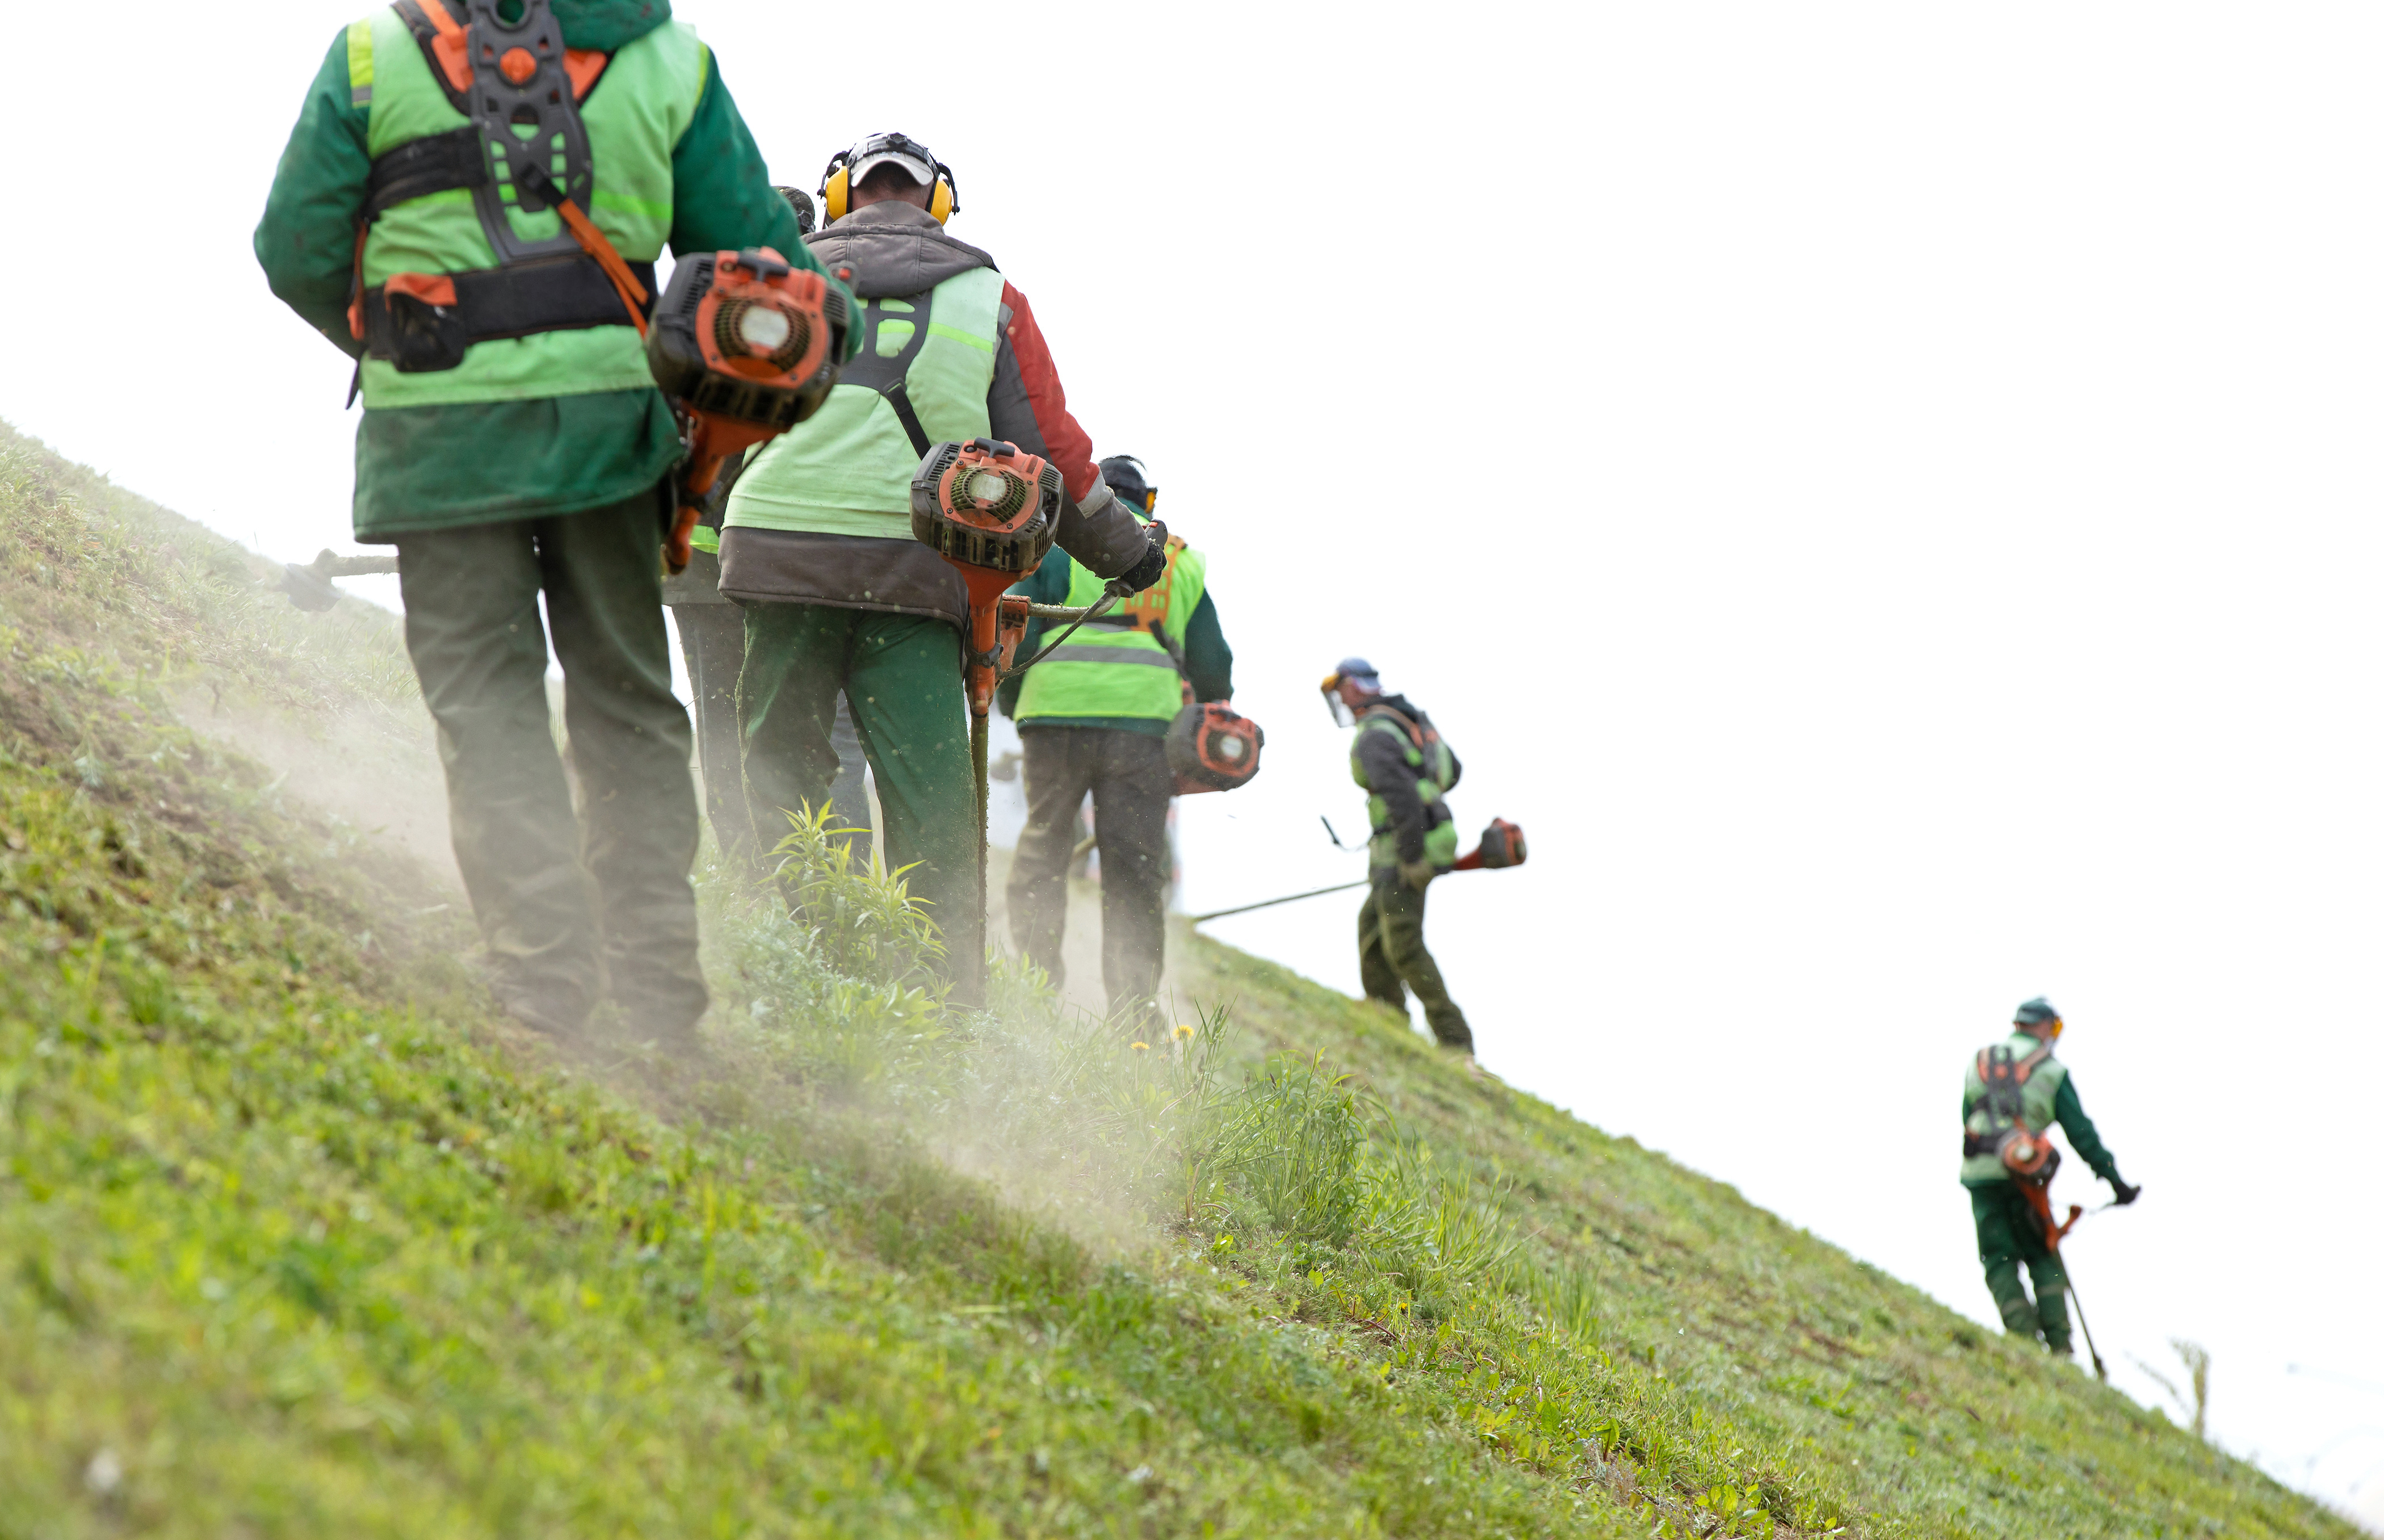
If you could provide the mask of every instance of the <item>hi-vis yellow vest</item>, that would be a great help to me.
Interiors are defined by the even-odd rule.
[[[689,27],[673,20],[615,50],[580,106],[595,177],[588,215],[627,261],[652,262],[664,248],[675,214],[672,152],[691,124],[709,73],[709,54]],[[475,342],[454,369],[401,374],[391,362],[368,358],[361,364],[362,393],[366,409],[540,398],[652,387],[641,340],[625,310],[620,323]],[[406,23],[392,6],[353,22],[346,33],[351,101],[367,109],[367,150],[376,158],[416,140],[465,128],[471,121],[453,105]],[[369,228],[362,253],[363,282],[369,288],[402,271],[437,275],[494,268],[500,265],[466,189],[417,197],[387,209]],[[561,218],[552,208],[529,215],[508,206],[506,217],[521,240],[543,242],[563,232]]]
[[[1205,591],[1205,558],[1177,537],[1169,537],[1165,573],[1152,587],[1124,600],[1109,615],[1080,628],[1025,674],[1013,719],[1024,725],[1038,717],[1173,719],[1188,698],[1178,667],[1189,622]],[[1066,605],[1083,607],[1099,602],[1106,584],[1081,563],[1074,563]]]
[[[724,526],[912,540],[909,486],[922,457],[879,387],[841,379],[801,433],[785,434],[765,443],[730,492]],[[863,340],[853,373],[868,374],[870,362],[899,378],[930,442],[964,441],[991,433],[988,404],[998,354],[1003,276],[993,267],[977,267],[947,278],[921,296],[872,298],[862,301]]]

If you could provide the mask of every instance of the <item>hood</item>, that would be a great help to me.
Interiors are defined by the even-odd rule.
[[[898,200],[867,205],[805,238],[821,265],[831,271],[849,266],[852,271],[851,288],[862,299],[916,294],[971,268],[999,267],[988,254],[953,239],[925,210]]]
[[[670,0],[549,0],[550,9],[561,26],[566,47],[610,53],[663,25],[671,19]]]

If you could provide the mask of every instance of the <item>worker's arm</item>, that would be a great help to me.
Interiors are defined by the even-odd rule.
[[[1102,578],[1119,578],[1145,563],[1152,551],[1145,526],[1102,480],[1092,456],[1092,441],[1071,414],[1049,349],[1024,296],[1005,281],[1001,302],[1005,321],[997,349],[995,377],[987,400],[991,434],[1045,459],[1062,472],[1067,494],[1057,529],[1058,546]]]
[[[721,77],[716,55],[705,48],[706,77],[694,116],[673,151],[673,225],[668,242],[675,255],[765,246],[775,249],[796,269],[824,270],[801,235],[793,209],[772,184],[763,156]],[[855,324],[848,332],[846,360],[858,354],[863,329]]]
[[[2074,1074],[2065,1074],[2055,1096],[2055,1115],[2075,1153],[2088,1163],[2096,1175],[2117,1186],[2118,1180],[2115,1159],[2103,1143],[2093,1124],[2084,1112],[2074,1084]]]
[[[1211,595],[1205,591],[1187,624],[1184,648],[1184,670],[1198,702],[1230,700],[1233,692],[1232,672],[1233,653],[1223,636]]]
[[[1448,781],[1443,789],[1444,792],[1454,789],[1461,780],[1462,771],[1462,763],[1451,749],[1448,752],[1450,774]]]
[[[1048,553],[1035,571],[1007,590],[1010,595],[1023,597],[1036,604],[1063,604],[1073,582],[1073,563],[1064,552],[1054,550]],[[1030,617],[1024,633],[1013,655],[1013,665],[1033,656],[1040,647],[1049,627],[1041,618]],[[1023,673],[1007,677],[997,690],[997,704],[1003,714],[1013,717],[1024,677]]]
[[[1397,734],[1375,728],[1360,728],[1356,754],[1366,777],[1367,789],[1384,801],[1387,813],[1387,827],[1396,833],[1397,853],[1403,863],[1423,859],[1426,829],[1423,804],[1417,791],[1415,775],[1406,762],[1404,743]]]
[[[299,118],[279,164],[265,211],[253,237],[253,247],[273,293],[350,357],[361,357],[366,344],[351,336],[347,317],[354,270],[356,231],[370,169],[366,133],[368,109],[354,104],[349,75],[349,40],[344,31],[335,41],[306,93]]]

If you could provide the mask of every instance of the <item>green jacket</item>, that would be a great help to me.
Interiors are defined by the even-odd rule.
[[[371,541],[418,531],[577,512],[619,502],[657,482],[678,454],[676,423],[659,392],[649,386],[522,399],[367,409],[358,428],[354,512],[356,539]],[[328,50],[282,157],[253,245],[274,293],[352,358],[364,351],[347,329],[357,227],[370,168],[370,83],[351,81],[351,34],[344,29]],[[668,243],[675,253],[772,245],[798,266],[814,267],[788,205],[774,190],[761,156],[706,48],[702,88],[690,121],[672,149]],[[549,0],[569,47],[614,53],[670,21],[667,0]],[[600,78],[590,101],[607,87]]]
[[[2099,1178],[2116,1179],[2116,1161],[2084,1112],[2067,1068],[2047,1053],[2022,1086],[2022,1116],[2032,1131],[2043,1132],[2058,1124],[2073,1150]],[[1985,1102],[1985,1085],[1979,1072],[1979,1055],[1974,1055],[1966,1070],[1962,1111],[1966,1142],[2001,1132]],[[1965,1155],[1961,1171],[1962,1185],[1976,1187],[2012,1180],[1999,1156],[1991,1151]],[[2014,1031],[2002,1046],[2009,1047],[2016,1061],[2024,1061],[2043,1045],[2031,1035]]]
[[[1162,738],[1183,704],[1179,676],[1198,702],[1231,699],[1233,657],[1206,584],[1205,565],[1198,552],[1171,537],[1168,575],[1153,587],[1113,606],[1111,615],[1075,631],[1053,658],[1002,684],[998,703],[1023,727],[1099,727]],[[1083,605],[1097,602],[1104,586],[1092,573],[1055,548],[1033,575],[1008,591],[1039,603]],[[1016,657],[1031,657],[1067,622],[1031,621]],[[1141,621],[1161,626],[1181,662],[1181,674],[1164,646]],[[1131,695],[1136,710],[1104,712],[1092,707],[1123,703]],[[1113,661],[1103,655],[1112,651],[1129,661]]]

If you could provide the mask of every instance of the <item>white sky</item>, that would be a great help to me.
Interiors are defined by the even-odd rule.
[[[959,236],[990,249],[1034,304],[1096,444],[1150,463],[1171,523],[1207,551],[1246,708],[1271,728],[1266,773],[1245,792],[1186,801],[1186,906],[1197,912],[1357,875],[1315,823],[1361,821],[1314,682],[1339,655],[1362,652],[1434,714],[1470,767],[1454,802],[1469,830],[1500,813],[1530,829],[1532,863],[1434,887],[1432,938],[1490,1063],[1513,1082],[1683,1160],[1981,1319],[1992,1319],[1955,1173],[1959,1067],[2026,994],[2048,992],[2072,1024],[2061,1051],[2143,1202],[2089,1221],[2070,1254],[2103,1348],[2133,1395],[2173,1335],[2213,1349],[2215,1431],[2287,1481],[2384,1512],[2384,1370],[2375,1147],[2380,1048],[2378,620],[2378,12],[2351,6],[1400,6],[905,7],[881,55],[870,12],[805,15],[750,0],[686,0],[780,179],[811,185],[831,150],[880,127],[921,136],[960,174]],[[345,542],[353,421],[339,411],[349,366],[267,294],[247,240],[305,82],[357,1],[258,0],[237,27],[189,5],[119,6],[103,104],[87,70],[21,70],[0,100],[12,323],[0,415],[135,488],[287,560]],[[1354,989],[1350,900],[1329,899],[1217,924],[1218,936]],[[81,57],[89,24],[71,8],[11,17],[19,57]]]

